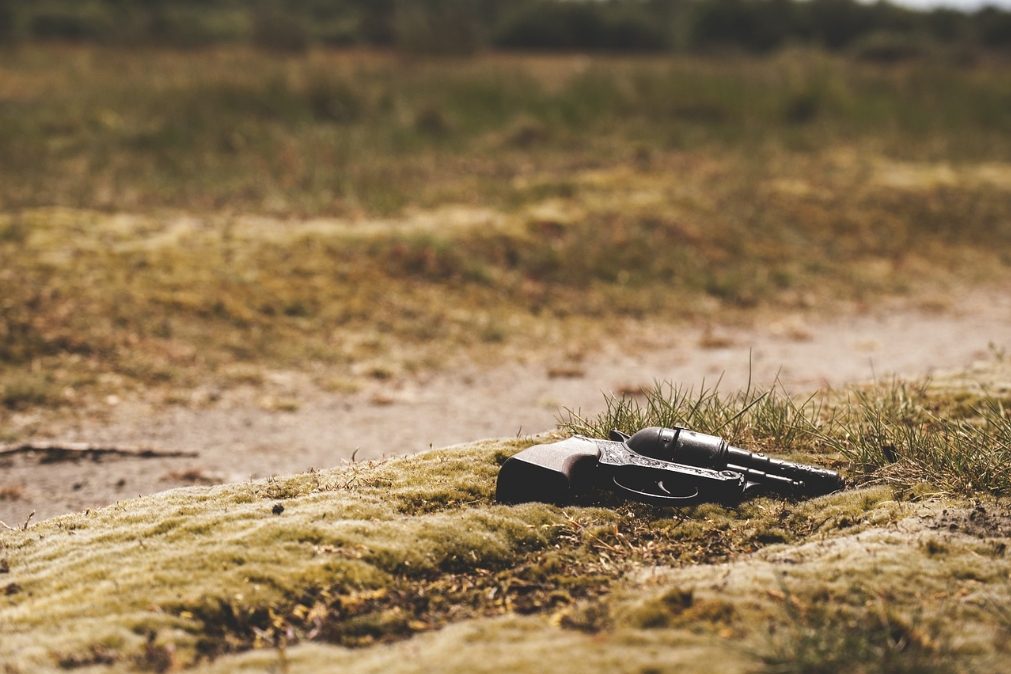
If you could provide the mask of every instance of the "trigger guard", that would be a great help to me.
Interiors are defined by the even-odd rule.
[[[688,505],[700,502],[702,500],[700,491],[698,487],[694,488],[694,493],[684,496],[679,496],[663,495],[634,489],[623,484],[619,480],[617,476],[612,477],[613,483],[621,490],[631,494],[639,500],[657,505],[676,506]],[[658,486],[666,492],[666,487],[659,483]]]

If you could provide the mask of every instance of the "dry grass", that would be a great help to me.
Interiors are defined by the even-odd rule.
[[[922,191],[900,196],[883,189],[852,198],[864,168],[828,160],[818,168],[775,163],[770,172],[835,171],[829,198],[765,195],[728,191],[731,160],[697,158],[714,170],[669,175],[619,171],[585,176],[586,190],[551,207],[558,211],[550,222],[539,207],[509,212],[458,210],[423,212],[384,224],[338,220],[291,222],[227,216],[109,216],[92,212],[41,210],[17,215],[33,234],[20,244],[0,244],[7,282],[0,387],[4,408],[15,410],[124,391],[260,385],[263,369],[311,369],[319,383],[399,376],[444,363],[451,354],[549,348],[562,341],[592,343],[615,320],[683,321],[751,308],[799,308],[910,290],[908,279],[929,275],[934,281],[995,279],[1006,273],[996,240],[1007,217],[1005,191],[968,191],[954,199],[938,196],[929,218],[957,220],[971,197],[994,234],[985,240],[970,232],[909,237],[897,248],[893,227],[872,228],[856,240],[836,237],[852,221],[899,223],[885,211],[921,211],[907,216],[922,222]],[[761,208],[763,223],[749,222],[742,208]],[[696,200],[700,194],[725,201],[720,207]],[[778,243],[751,235],[756,226]],[[669,257],[653,255],[656,248],[671,250]]]
[[[826,409],[828,396],[823,392],[799,401],[776,383],[765,389],[747,388],[730,395],[721,392],[718,383],[693,387],[665,382],[656,382],[651,386],[628,395],[605,396],[605,410],[598,415],[587,418],[572,410],[565,410],[559,421],[560,427],[568,432],[596,437],[606,437],[613,428],[629,434],[647,426],[684,427],[722,436],[735,445],[767,449],[775,453],[790,452],[814,452],[824,443],[820,435],[832,432],[834,420],[830,411]]]

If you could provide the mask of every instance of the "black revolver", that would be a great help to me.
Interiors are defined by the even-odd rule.
[[[733,504],[754,490],[770,490],[793,495],[810,495],[828,493],[842,487],[842,480],[834,472],[747,453],[751,458],[738,455],[742,450],[730,447],[720,439],[680,429],[647,428],[631,436],[612,430],[610,441],[577,436],[554,443],[533,446],[509,458],[499,470],[495,499],[508,503],[535,501],[566,504],[599,488],[612,489],[630,498],[659,505],[676,506],[708,501]],[[767,470],[738,465],[748,461]],[[810,485],[798,478],[806,476],[816,480]],[[737,463],[723,461],[731,455]]]
[[[566,504],[599,488],[614,489],[633,499],[661,505],[685,505],[703,501],[738,502],[752,486],[741,473],[686,465],[646,456],[631,450],[623,440],[605,440],[575,436],[558,442],[533,446],[509,458],[499,470],[495,499],[508,503],[532,501]],[[791,491],[801,486],[790,479],[781,479],[782,485]]]

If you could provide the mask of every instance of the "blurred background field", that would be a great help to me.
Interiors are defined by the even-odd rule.
[[[1011,261],[1011,14],[1000,10],[914,12],[885,4],[758,2],[173,2],[0,2],[0,415],[130,391],[183,391],[203,384],[256,385],[269,369],[308,371],[321,388],[337,391],[443,366],[456,357],[591,344],[621,319],[673,322],[784,308],[823,309],[879,296],[1005,278]]]

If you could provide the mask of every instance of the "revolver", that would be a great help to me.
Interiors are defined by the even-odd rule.
[[[731,446],[719,437],[694,432],[687,429],[649,427],[630,436],[614,430],[607,440],[575,436],[557,442],[530,447],[509,458],[499,470],[495,499],[507,503],[533,501],[568,504],[600,488],[611,489],[628,498],[658,505],[677,506],[707,501],[734,504],[755,491],[772,491],[797,496],[810,496],[828,493],[843,488],[843,480],[833,471],[772,458]]]

